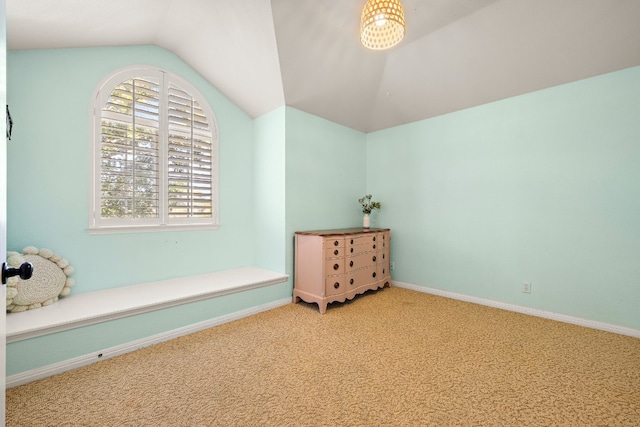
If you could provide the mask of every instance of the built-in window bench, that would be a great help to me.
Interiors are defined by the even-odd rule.
[[[7,343],[13,342],[44,335],[165,308],[286,282],[288,275],[258,268],[246,267],[207,274],[127,286],[98,291],[69,295],[50,305],[36,309],[7,315]]]

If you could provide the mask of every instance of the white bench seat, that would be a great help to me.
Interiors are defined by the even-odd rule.
[[[174,306],[286,282],[289,275],[252,267],[245,267],[206,274],[114,288],[103,290],[69,295],[50,305],[36,309],[23,312],[7,314],[7,343],[13,342],[79,327]]]

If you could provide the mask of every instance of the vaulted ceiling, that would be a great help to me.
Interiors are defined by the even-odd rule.
[[[358,33],[360,13],[365,0],[7,0],[7,41],[9,50],[151,44],[171,50],[202,75],[253,118],[282,106],[287,105],[364,132],[370,132],[451,112],[640,64],[640,0],[403,0],[408,34],[400,44],[388,51],[369,51],[360,45]]]

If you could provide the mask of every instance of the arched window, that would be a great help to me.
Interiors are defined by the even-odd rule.
[[[93,232],[126,231],[195,228],[216,228],[218,224],[218,136],[213,113],[203,96],[186,81],[164,70],[144,66],[118,70],[107,76],[96,89],[92,111],[94,135],[92,146],[92,172],[90,228]]]

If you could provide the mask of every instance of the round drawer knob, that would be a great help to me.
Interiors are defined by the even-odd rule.
[[[334,284],[334,288],[337,289],[338,289],[340,285],[339,282],[335,282]]]
[[[373,279],[374,278],[377,276],[376,272],[373,272],[372,275]]]
[[[376,249],[376,245],[374,243],[373,248],[374,249]]]
[[[353,267],[354,263],[353,261],[350,261],[350,267]]]
[[[335,251],[334,249],[334,255],[338,255],[339,253],[340,252],[336,249]]]
[[[354,249],[352,248],[350,248],[350,252],[353,253],[354,251]]]
[[[353,244],[354,242],[353,238],[352,240],[351,238],[350,243]]]
[[[374,235],[373,239],[374,243],[376,241],[376,237]]]
[[[373,262],[376,262],[377,258],[376,256],[373,256],[372,259]]]
[[[386,269],[383,269],[383,274],[386,274]]]
[[[334,264],[333,268],[334,270],[338,270],[339,268],[339,264],[335,263],[337,264]]]
[[[334,241],[334,246],[338,246],[339,244],[339,242],[338,241]]]
[[[352,277],[350,280],[350,284],[353,285],[354,284],[354,280]]]

